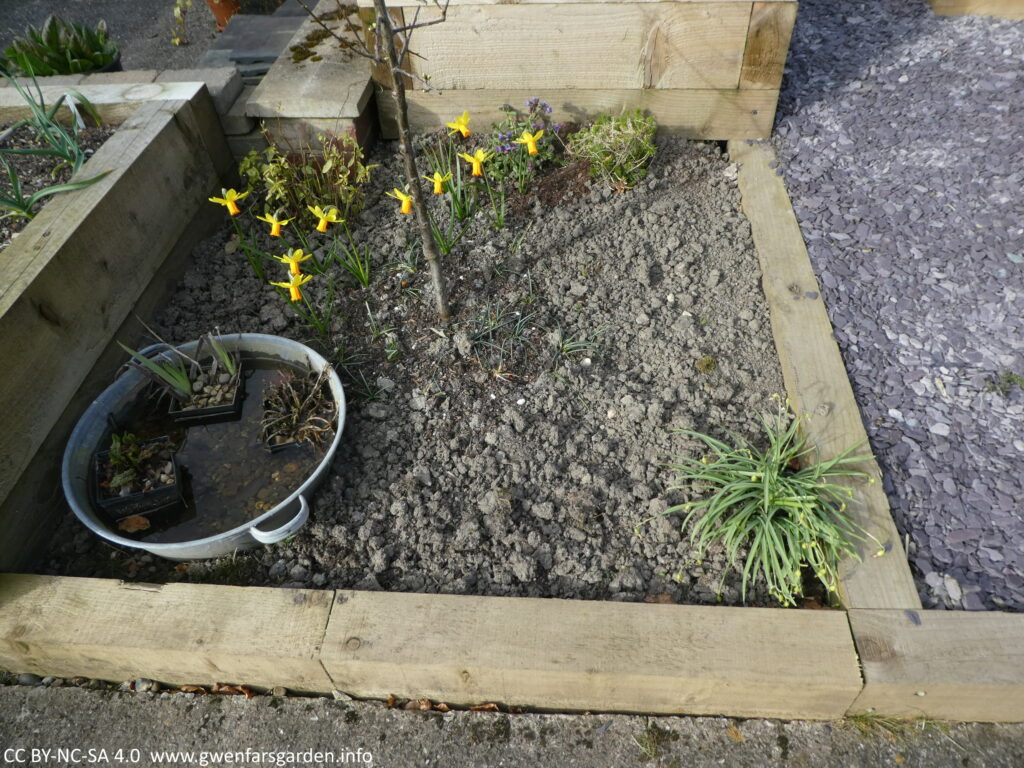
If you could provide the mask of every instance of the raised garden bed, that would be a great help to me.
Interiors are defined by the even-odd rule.
[[[319,691],[339,689],[366,696],[396,695],[466,704],[493,701],[520,705],[574,709],[834,718],[848,711],[994,720],[1024,719],[1024,684],[1017,664],[1024,630],[1019,616],[923,613],[883,496],[866,494],[859,488],[853,513],[885,543],[889,555],[851,565],[843,574],[843,592],[849,613],[667,605],[626,605],[595,602],[188,585],[120,584],[110,580],[10,575],[0,577],[0,662],[12,669],[126,679],[142,674],[169,682],[233,681]],[[743,201],[766,277],[766,294],[787,387],[799,410],[814,414],[807,431],[827,456],[861,438],[863,431],[788,199],[764,148],[732,143],[729,158],[738,162]]]
[[[7,160],[16,174],[23,193],[27,197],[45,189],[68,182],[71,178],[71,167],[59,167],[61,160],[51,155],[5,155]],[[92,155],[114,131],[112,127],[102,127],[87,126],[78,134],[78,145],[88,155]],[[3,143],[5,148],[32,149],[44,149],[48,146],[37,137],[32,130],[26,127],[21,127],[13,132]],[[0,220],[0,251],[6,248],[12,240],[28,223],[28,219],[17,217]],[[49,198],[45,196],[32,210],[36,213]],[[5,173],[2,183],[5,191],[10,191],[10,184]],[[0,133],[6,132],[13,125],[0,126]],[[87,170],[81,177],[86,178],[91,174]]]
[[[326,307],[329,277],[336,279],[330,333],[319,337],[250,268],[240,251],[224,252],[225,235],[196,253],[196,265],[157,322],[162,338],[186,340],[214,326],[226,333],[272,331],[309,341],[331,355],[347,379],[350,396],[349,424],[331,484],[316,497],[314,523],[289,544],[234,558],[235,583],[471,594],[630,600],[663,594],[678,602],[740,603],[739,579],[731,576],[717,594],[725,558],[719,552],[701,564],[668,517],[634,532],[639,522],[687,498],[665,490],[673,476],[663,465],[670,455],[694,451],[695,445],[672,429],[758,436],[758,415],[784,387],[771,341],[767,307],[758,289],[759,267],[747,225],[740,213],[734,166],[713,146],[666,139],[643,186],[620,195],[588,187],[579,167],[541,183],[541,197],[526,197],[503,230],[495,230],[482,210],[446,262],[455,313],[451,327],[441,329],[432,314],[425,268],[412,260],[414,229],[385,193],[399,172],[392,147],[379,154],[367,210],[352,225],[354,237],[371,248],[371,285],[360,289],[336,263],[305,287],[315,307]],[[86,553],[75,525],[56,542],[54,567],[66,575],[180,579],[184,575],[161,563],[140,565],[132,553],[113,559],[105,546],[91,539]],[[193,579],[223,578],[223,567],[196,564],[189,572]],[[755,591],[753,603],[772,605],[767,596]]]
[[[49,518],[60,498],[57,468],[52,461],[81,411],[117,368],[122,352],[111,342],[115,335],[132,338],[139,332],[130,319],[132,311],[147,315],[170,282],[175,281],[203,223],[189,229],[195,215],[207,213],[204,192],[232,170],[212,104],[202,83],[81,88],[106,122],[123,122],[117,132],[98,150],[86,167],[112,171],[102,180],[80,191],[54,198],[0,256],[0,354],[17,361],[0,380],[0,398],[7,406],[0,438],[0,519],[6,532],[0,543],[0,565],[13,570],[32,560],[37,541],[46,537]],[[0,121],[13,121],[26,116],[22,101],[12,87],[0,89]],[[43,92],[49,104],[67,89],[48,85]],[[148,103],[131,99],[132,93],[166,98]]]
[[[426,76],[437,91],[428,91],[414,78],[406,80],[413,129],[428,129],[446,115],[466,108],[486,119],[498,119],[501,103],[518,103],[532,95],[524,87],[543,91],[549,101],[576,121],[610,111],[639,108],[656,115],[660,125],[692,138],[719,139],[767,137],[770,133],[798,3],[785,0],[704,2],[678,0],[669,2],[560,0],[508,4],[486,0],[451,0],[444,23],[417,30],[412,45],[417,54],[404,65],[413,76]],[[392,14],[400,24],[416,16],[421,22],[441,16],[437,8],[418,9],[414,3],[396,3]],[[383,135],[394,137],[394,113],[391,99],[377,92]],[[372,0],[358,0],[362,20],[370,19]],[[377,85],[387,89],[388,78],[380,71],[373,72]]]

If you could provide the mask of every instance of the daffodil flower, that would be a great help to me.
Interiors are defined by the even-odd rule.
[[[303,299],[300,291],[300,286],[312,279],[312,275],[305,275],[292,273],[288,282],[278,282],[270,281],[271,285],[288,289],[290,292],[290,301],[297,302]]]
[[[300,274],[299,263],[312,257],[312,254],[304,253],[302,249],[292,249],[286,254],[279,256],[274,256],[275,259],[285,264],[289,265],[291,275],[296,275]]]
[[[451,129],[449,136],[459,132],[463,138],[468,137],[471,133],[471,132],[468,126],[470,118],[468,111],[464,111],[461,116],[457,118],[452,122],[446,122],[446,127]]]
[[[443,194],[443,183],[452,179],[452,173],[450,172],[443,176],[436,170],[432,176],[424,176],[423,178],[428,181],[433,182],[433,194],[438,195]]]
[[[519,138],[513,140],[513,143],[526,145],[529,155],[535,155],[538,153],[537,142],[544,134],[544,130],[542,129],[533,134],[531,134],[528,130],[524,130],[522,134]]]
[[[240,193],[233,189],[222,189],[223,198],[209,197],[209,201],[225,206],[228,210],[229,214],[233,216],[237,215],[241,212],[236,202],[246,197],[249,193],[248,191]]]
[[[413,201],[411,196],[396,188],[391,192],[387,192],[386,194],[391,197],[400,201],[401,205],[400,212],[403,214],[411,214]]]
[[[333,206],[329,207],[325,210],[318,206],[307,206],[308,210],[319,219],[316,229],[319,232],[326,232],[328,223],[338,223],[342,221],[337,209]]]
[[[471,175],[477,177],[483,175],[482,169],[483,163],[490,159],[494,153],[489,153],[482,149],[477,149],[473,156],[466,153],[459,153],[459,157],[470,163],[472,167]]]
[[[294,219],[286,219],[280,220],[273,214],[265,214],[267,215],[255,217],[259,220],[263,221],[271,225],[270,237],[280,237],[281,233],[281,228],[291,222]]]

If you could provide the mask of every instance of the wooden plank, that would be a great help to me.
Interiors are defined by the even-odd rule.
[[[2,574],[0,582],[0,664],[11,670],[58,676],[84,676],[117,681],[145,677],[172,684],[208,684],[226,682],[318,692],[330,691],[332,687],[318,657],[334,594],[328,591],[176,584],[160,585],[122,583],[112,580]]]
[[[195,216],[183,228],[178,239],[122,324],[111,335],[93,367],[82,379],[75,392],[36,453],[0,505],[0,513],[4,534],[0,539],[0,570],[32,570],[38,562],[38,553],[49,539],[58,516],[65,511],[60,473],[60,460],[68,437],[86,407],[108,385],[116,371],[124,362],[124,353],[114,340],[120,339],[132,344],[142,338],[143,330],[136,317],[149,318],[173,293],[190,260],[192,250],[197,243],[223,224],[223,210],[212,206],[201,206]],[[222,179],[234,173],[232,158],[222,135],[210,99],[205,96],[178,108],[176,118],[182,128],[202,139],[202,145]]]
[[[1024,2],[1020,0],[930,0],[934,13],[941,15],[961,15],[974,14],[1016,20],[1024,19]]]
[[[91,84],[86,80],[80,84],[72,86],[42,85],[41,90],[45,104],[51,104],[70,89],[78,91],[92,103],[105,123],[118,124],[129,118],[141,103],[157,101],[186,101],[192,99],[203,85],[202,83],[135,83]],[[28,116],[31,112],[25,105],[23,99],[13,87],[0,88],[0,122],[9,122]],[[68,119],[68,112],[63,108],[59,114]]]
[[[797,4],[754,2],[752,9],[741,73],[739,87],[757,89],[761,88],[780,89],[797,10]]]
[[[290,54],[279,56],[267,74],[256,87],[247,104],[246,115],[257,118],[275,118],[355,119],[363,113],[372,94],[370,62],[366,59],[351,52],[341,50],[335,38],[326,38],[315,45],[315,54],[321,58],[317,62],[310,58],[300,62],[293,61]],[[306,19],[292,38],[292,44],[301,44],[311,33],[322,29],[310,19]],[[321,0],[315,11],[319,14],[337,10],[334,0]],[[338,26],[333,20],[329,25]]]
[[[414,41],[417,74],[428,78],[432,86],[439,89],[511,89],[529,87],[537,92],[568,88],[733,89],[738,85],[750,14],[750,5],[711,3],[662,3],[651,5],[616,3],[588,9],[573,5],[485,6],[462,5],[448,9],[446,22],[417,30]],[[419,13],[423,22],[438,18],[441,12],[433,8]]]
[[[768,144],[731,141],[728,146],[731,159],[740,164],[739,179],[743,209],[750,223],[763,274],[763,287],[769,306],[773,333],[787,390],[796,413],[810,415],[805,429],[821,460],[827,460],[852,447],[862,446],[861,454],[868,452],[867,437],[797,221],[781,178],[770,168],[775,156]],[[883,544],[887,554],[874,558],[879,543],[869,541],[858,547],[862,562],[850,559],[841,564],[841,597],[848,608],[921,608],[921,603],[882,487],[878,464],[873,460],[861,462],[856,468],[871,475],[871,484],[850,477],[843,483],[855,489],[849,508],[852,518]]]
[[[862,688],[845,614],[841,612],[635,604],[547,599],[478,597],[339,591],[320,657],[337,688],[354,695],[383,698],[390,694],[467,705],[489,702],[564,710],[713,714],[758,717],[832,718],[840,715]]]
[[[0,500],[5,499],[107,344],[127,316],[172,247],[230,164],[207,91],[194,89],[196,112],[183,110],[188,102],[156,102],[144,105],[96,153],[81,171],[83,175],[110,168],[110,175],[86,189],[53,198],[6,251],[0,263],[0,356],[20,362],[0,376],[0,401],[9,405],[0,417]],[[0,555],[19,547],[7,528],[0,544]],[[207,135],[215,130],[216,141]]]
[[[623,110],[640,109],[655,116],[660,127],[689,138],[714,140],[766,137],[770,135],[778,93],[766,90],[735,91],[683,90],[582,90],[569,89],[544,92],[544,98],[553,106],[555,120],[585,121],[601,113],[617,114]],[[526,100],[538,94],[533,90],[474,90],[438,93],[416,91],[407,93],[410,123],[414,131],[422,132],[436,129],[465,110],[471,112],[473,129],[478,130],[502,119],[501,104],[523,105]],[[377,101],[380,110],[382,130],[385,138],[394,138],[394,106],[389,94],[378,94]]]
[[[925,717],[929,719],[1004,722],[1024,721],[1024,615],[994,612],[863,610],[850,610],[849,616],[865,679],[864,689],[851,708],[850,714],[873,713],[904,717]]]

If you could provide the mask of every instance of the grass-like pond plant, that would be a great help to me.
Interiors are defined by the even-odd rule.
[[[873,478],[853,467],[870,457],[854,455],[856,446],[827,461],[814,461],[815,450],[801,430],[801,421],[791,415],[786,404],[774,414],[761,416],[768,445],[760,452],[741,437],[730,435],[733,444],[690,430],[679,431],[702,442],[709,452],[701,458],[675,457],[668,465],[677,475],[672,490],[691,490],[703,497],[670,508],[658,516],[684,513],[683,530],[690,528],[690,538],[700,559],[714,544],[723,546],[731,569],[742,570],[741,598],[745,601],[748,583],[763,579],[771,596],[784,605],[794,605],[803,594],[803,568],[808,566],[831,594],[838,590],[838,562],[847,557],[859,558],[856,543],[876,539],[847,515],[847,504],[853,495],[852,489],[835,481],[840,478]]]

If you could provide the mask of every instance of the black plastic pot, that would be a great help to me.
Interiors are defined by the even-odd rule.
[[[135,516],[148,517],[158,512],[165,512],[180,508],[183,503],[182,486],[183,480],[176,456],[172,454],[171,459],[175,482],[149,490],[122,496],[105,496],[101,484],[106,473],[105,469],[110,451],[96,453],[93,464],[93,481],[91,490],[95,504],[115,524],[124,519]],[[171,445],[170,437],[160,437],[145,443],[144,445],[160,442]]]
[[[239,369],[234,397],[230,403],[200,408],[182,409],[179,401],[173,397],[168,413],[169,417],[176,423],[191,426],[218,423],[239,419],[241,417],[242,407],[245,395],[245,373],[244,366]]]

